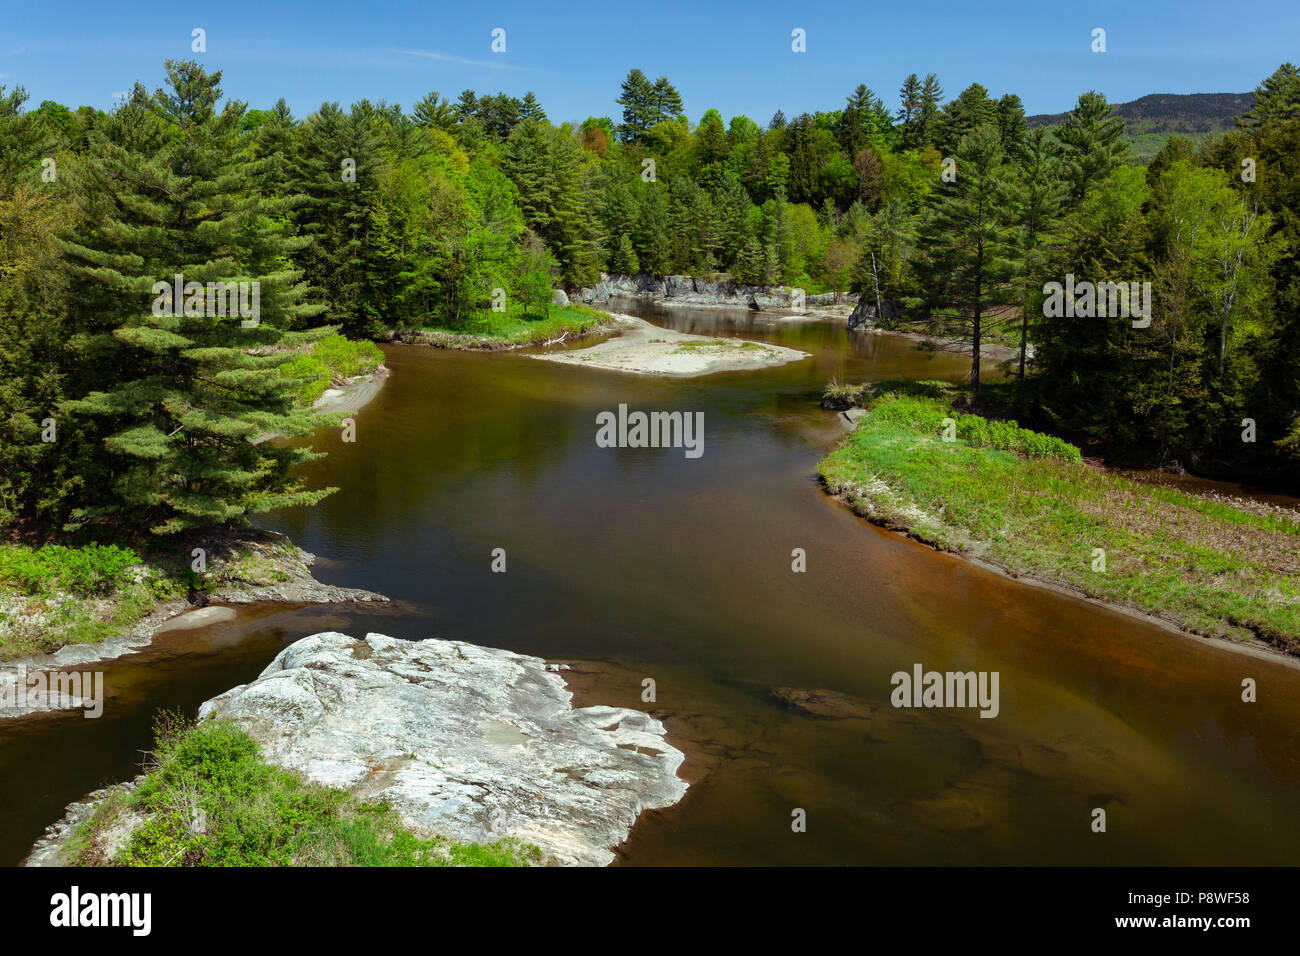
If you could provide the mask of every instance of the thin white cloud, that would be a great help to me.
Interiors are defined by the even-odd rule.
[[[456,65],[467,65],[481,68],[519,71],[536,72],[529,68],[511,65],[494,59],[485,61],[456,56],[435,51],[410,49],[399,51],[406,55],[415,56]]]

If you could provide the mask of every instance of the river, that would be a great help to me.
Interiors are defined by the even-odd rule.
[[[1004,578],[868,525],[820,492],[813,467],[844,431],[817,402],[824,382],[904,377],[958,379],[969,366],[963,355],[924,355],[896,336],[848,335],[842,324],[719,311],[645,310],[641,315],[679,330],[755,338],[812,352],[813,358],[777,368],[685,379],[656,379],[536,361],[523,355],[448,352],[415,346],[385,347],[393,376],[358,415],[355,443],[329,431],[314,440],[329,456],[303,469],[312,483],[341,489],[314,509],[287,512],[266,523],[320,556],[318,578],[389,594],[391,607],[244,608],[233,622],[163,637],[146,652],[103,665],[110,699],[100,720],[63,715],[0,723],[0,862],[15,863],[66,803],[107,782],[132,777],[149,742],[150,715],[159,707],[187,708],[256,675],[284,644],[322,629],[459,639],[577,663],[579,700],[654,709],[689,758],[682,771],[694,784],[679,806],[644,816],[619,856],[625,864],[1294,864],[1300,854],[1300,669],[1191,639],[1090,603]],[[1000,714],[986,720],[974,709],[910,710],[890,707],[891,675],[919,663],[927,669],[999,672]],[[606,449],[595,445],[596,414],[624,403],[631,409],[704,412],[704,455],[688,460],[680,449]],[[773,691],[822,689],[846,696],[832,717],[791,708]],[[1242,678],[1258,681],[1258,703],[1241,702]],[[1107,832],[1092,832],[1093,808],[1107,810]],[[807,572],[791,572],[793,548],[807,552]],[[490,571],[496,548],[506,551],[507,573]],[[655,703],[640,701],[646,677],[655,680]],[[795,810],[806,813],[806,833],[791,830]]]

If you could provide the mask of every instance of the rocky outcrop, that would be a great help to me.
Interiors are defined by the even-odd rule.
[[[662,723],[640,710],[603,706],[574,709],[559,666],[514,652],[443,640],[407,641],[372,633],[361,641],[335,631],[304,638],[286,647],[255,680],[207,701],[199,709],[200,719],[224,718],[239,725],[258,741],[265,759],[316,783],[344,789],[363,801],[387,801],[413,831],[465,842],[489,842],[512,837],[539,847],[547,861],[564,865],[607,865],[641,813],[677,803],[688,785],[675,774],[685,755],[665,741]],[[68,840],[103,800],[129,795],[142,777],[75,801],[34,846],[24,865],[65,865]],[[125,824],[109,836],[120,847],[129,836]],[[143,818],[127,813],[123,818],[138,824]]]
[[[875,304],[869,304],[864,297],[858,301],[848,320],[848,326],[851,331],[861,326],[873,326],[877,321]]]
[[[799,311],[803,308],[828,305],[835,301],[835,295],[830,293],[799,297],[802,291],[791,287],[773,287],[739,284],[726,275],[696,277],[681,275],[656,276],[647,274],[633,276],[603,273],[596,286],[582,289],[576,296],[584,303],[602,305],[614,298],[635,298],[659,302],[665,305],[704,307],[748,308],[759,310]],[[840,302],[855,302],[857,296],[841,293]]]
[[[551,304],[558,307],[564,307],[570,305],[570,301],[566,292],[562,289],[555,289],[552,296]]]
[[[361,641],[332,631],[299,640],[281,652],[254,682],[230,690],[200,707],[200,717],[220,716],[237,722],[259,741],[268,760],[318,783],[343,788],[366,800],[386,799],[413,829],[476,843],[510,836],[538,845],[555,863],[584,865],[607,865],[642,810],[666,807],[682,798],[687,785],[675,775],[684,755],[665,741],[661,722],[638,710],[601,706],[574,709],[562,676],[539,658],[447,640],[406,641],[372,633]]]

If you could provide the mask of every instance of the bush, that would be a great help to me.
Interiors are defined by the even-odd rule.
[[[344,378],[368,373],[381,364],[384,358],[383,352],[372,340],[350,340],[336,334],[320,340],[315,345],[311,353],[314,358],[335,375]]]
[[[317,341],[311,351],[296,356],[279,366],[280,374],[287,378],[300,380],[294,390],[297,401],[302,405],[309,406],[319,399],[332,382],[367,373],[383,362],[383,352],[374,342],[366,340],[354,341],[336,334]]]
[[[30,595],[45,593],[59,588],[83,595],[105,594],[117,588],[126,569],[141,562],[134,550],[117,546],[92,544],[80,547],[47,544],[36,550],[19,544],[0,549],[0,580]]]
[[[297,400],[301,405],[310,406],[321,396],[332,380],[332,372],[313,355],[305,354],[295,357],[279,366],[280,374],[287,378],[302,380],[295,387],[294,392]]]

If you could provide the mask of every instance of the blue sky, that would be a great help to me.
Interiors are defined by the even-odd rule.
[[[407,106],[433,88],[453,101],[463,88],[520,95],[534,89],[553,122],[617,114],[618,85],[629,68],[639,67],[651,78],[665,74],[678,87],[692,121],[712,106],[728,117],[742,112],[765,124],[778,107],[787,114],[839,107],[853,87],[864,82],[895,108],[899,84],[908,73],[936,72],[949,98],[972,82],[982,82],[994,96],[1016,91],[1030,113],[1064,111],[1084,89],[1096,88],[1118,103],[1152,92],[1238,92],[1251,90],[1283,61],[1300,59],[1300,4],[1296,0],[1079,2],[1072,0],[965,3],[958,0],[859,0],[853,3],[686,3],[631,0],[597,3],[498,2],[478,4],[399,0],[169,3],[69,0],[21,4],[0,0],[0,84],[26,86],[33,106],[45,99],[109,109],[137,78],[153,89],[161,80],[163,59],[192,57],[223,71],[225,93],[264,108],[283,95],[299,117],[331,99],[346,105],[364,96]],[[191,54],[191,29],[206,29],[207,53]],[[1092,29],[1106,29],[1107,53],[1090,51]],[[807,53],[791,52],[791,30],[806,31]],[[506,30],[506,53],[491,52],[492,29]]]

